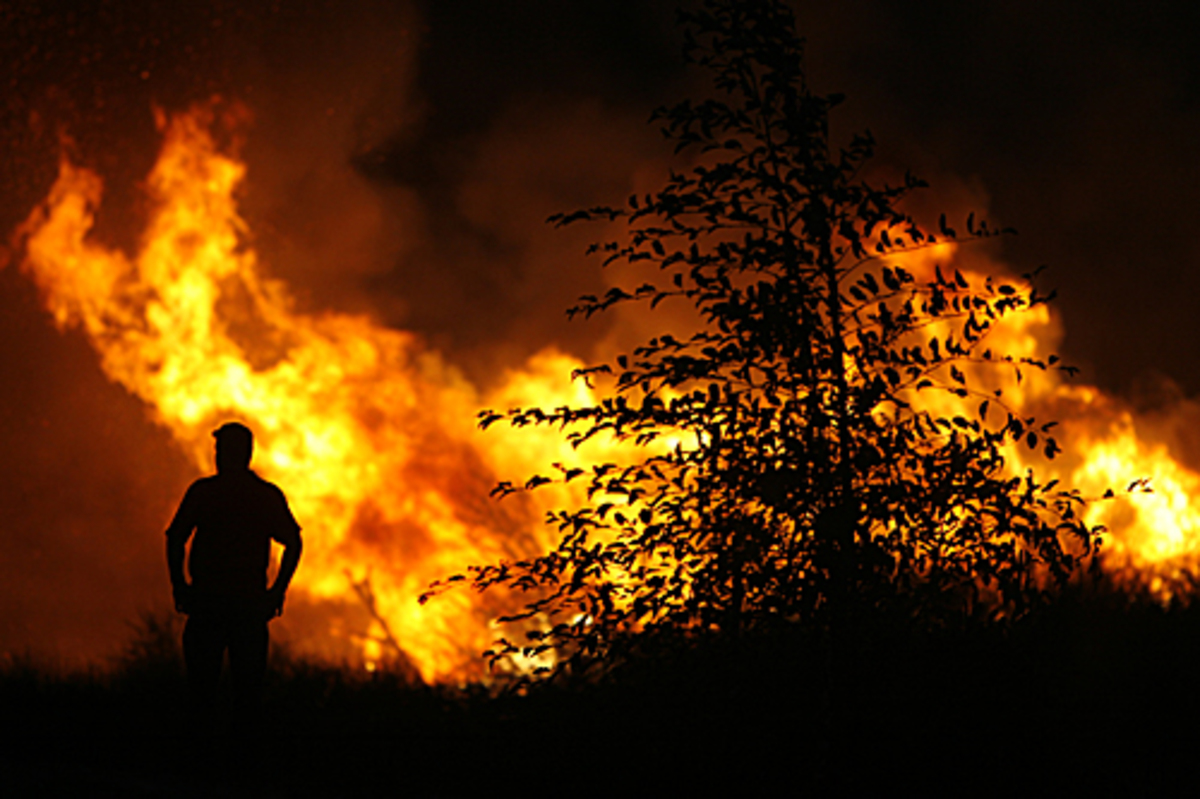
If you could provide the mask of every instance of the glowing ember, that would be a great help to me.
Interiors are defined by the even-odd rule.
[[[348,315],[298,313],[284,285],[263,276],[233,198],[246,167],[214,145],[212,105],[159,122],[166,141],[147,183],[154,207],[139,250],[133,258],[88,240],[102,185],[97,175],[64,159],[48,200],[24,222],[25,268],[38,285],[59,327],[79,326],[95,346],[108,376],[145,401],[202,471],[210,469],[212,428],[230,418],[245,420],[259,435],[255,468],[285,490],[305,530],[306,552],[294,589],[312,600],[362,601],[377,613],[371,627],[357,637],[367,667],[375,668],[390,641],[400,645],[426,680],[466,679],[482,673],[478,654],[492,643],[500,600],[458,590],[422,606],[415,599],[430,583],[471,565],[529,554],[549,546],[553,532],[542,527],[543,510],[571,502],[562,486],[498,504],[486,498],[495,478],[520,480],[553,462],[614,457],[601,441],[575,454],[557,430],[496,428],[483,435],[474,428],[480,407],[580,404],[590,401],[587,387],[567,382],[576,362],[551,350],[538,356],[497,391],[485,397],[409,334]],[[1200,510],[1193,502],[1200,478],[1173,459],[1164,447],[1139,441],[1131,413],[1089,388],[1064,386],[1052,375],[1034,373],[1018,387],[1006,383],[1006,401],[1016,414],[1064,420],[1058,437],[1065,454],[1049,464],[1022,451],[1009,453],[1014,470],[1028,465],[1093,497],[1143,476],[1151,479],[1157,493],[1132,495],[1088,509],[1088,522],[1109,524],[1103,563],[1126,578],[1142,580],[1165,599],[1200,552]],[[1056,322],[1043,307],[992,332],[995,351],[1038,358],[1057,342]],[[921,277],[958,256],[948,244],[910,256],[905,266]],[[974,405],[940,409],[973,417]],[[987,385],[989,371],[973,375]]]

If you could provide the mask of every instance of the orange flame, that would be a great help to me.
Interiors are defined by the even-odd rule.
[[[352,315],[299,313],[285,286],[264,276],[236,207],[235,193],[246,172],[243,164],[218,149],[211,135],[212,105],[159,121],[165,144],[146,185],[154,206],[139,249],[133,258],[89,239],[102,188],[99,177],[64,158],[49,197],[18,230],[25,243],[24,269],[36,281],[58,327],[80,326],[95,347],[107,375],[147,403],[155,420],[169,429],[200,470],[210,468],[212,428],[229,417],[245,420],[259,436],[255,468],[284,489],[305,530],[306,552],[294,589],[315,601],[354,599],[355,583],[368,576],[377,619],[359,640],[369,668],[383,655],[381,639],[390,632],[427,681],[462,680],[482,675],[479,653],[493,642],[497,599],[453,591],[422,607],[414,600],[431,582],[472,565],[543,551],[551,539],[541,522],[543,511],[578,499],[563,485],[500,504],[486,498],[495,479],[526,476],[555,461],[614,457],[613,444],[591,442],[592,452],[575,453],[556,430],[535,429],[476,431],[474,420],[478,408],[591,403],[588,387],[567,380],[577,361],[548,349],[486,397],[413,336]],[[1200,477],[1176,461],[1164,446],[1139,440],[1133,414],[1093,388],[1068,386],[1039,372],[1005,395],[1015,412],[1062,419],[1063,456],[1049,463],[1012,451],[1013,468],[1034,465],[1046,479],[1057,478],[1093,497],[1140,477],[1150,477],[1156,493],[1136,494],[1088,508],[1088,522],[1108,524],[1105,567],[1143,581],[1165,599],[1200,555],[1200,507],[1193,503]],[[992,333],[997,351],[1038,357],[1057,341],[1057,321],[1043,308],[1002,325]],[[910,256],[907,266],[919,276],[957,257],[952,245],[944,245]]]
[[[1059,423],[1053,434],[1064,451],[1051,461],[1022,446],[1008,445],[1005,458],[1014,475],[1032,469],[1042,481],[1057,480],[1091,501],[1083,512],[1088,525],[1103,525],[1107,531],[1102,538],[1102,565],[1117,583],[1147,589],[1162,601],[1191,599],[1180,592],[1189,589],[1200,566],[1200,475],[1183,465],[1164,443],[1139,430],[1138,417],[1130,408],[1094,387],[1064,383],[1056,370],[1023,369],[1019,381],[1003,381],[1004,369],[969,365],[964,368],[976,388],[1004,390],[1003,402],[1014,415]],[[1026,313],[1008,316],[990,332],[989,344],[997,353],[1046,361],[1062,337],[1059,322],[1044,304]],[[920,278],[932,278],[936,263],[944,266],[961,259],[955,244],[943,244],[905,256],[905,266]],[[978,400],[966,401],[942,394],[924,395],[918,401],[931,412],[975,418]],[[986,274],[1003,274],[1002,266],[986,263],[981,267],[960,269],[972,286],[982,285]]]
[[[64,159],[47,201],[22,225],[26,254],[23,269],[35,279],[59,328],[79,325],[98,350],[106,375],[146,402],[202,471],[211,468],[212,428],[227,417],[245,420],[257,433],[256,470],[283,488],[305,530],[306,552],[294,589],[314,600],[353,598],[351,581],[370,575],[377,620],[362,642],[368,663],[381,656],[380,627],[384,623],[426,680],[463,679],[480,674],[479,655],[496,637],[489,621],[499,608],[468,592],[453,592],[423,607],[414,600],[431,582],[474,564],[523,555],[545,546],[540,510],[529,503],[488,501],[495,474],[522,474],[569,454],[559,435],[545,431],[479,433],[473,417],[484,403],[587,402],[586,387],[570,385],[569,372],[580,364],[550,350],[540,355],[492,397],[483,397],[435,353],[423,350],[413,335],[380,327],[365,318],[330,313],[314,316],[297,312],[285,286],[263,276],[255,252],[244,245],[246,230],[233,198],[245,166],[218,150],[209,131],[214,112],[205,107],[165,120],[163,151],[146,184],[155,206],[135,258],[104,247],[88,239],[103,185],[95,174]]]

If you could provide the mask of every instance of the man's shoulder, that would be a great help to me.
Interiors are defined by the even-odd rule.
[[[217,486],[217,475],[208,475],[210,476],[201,477],[193,481],[187,490],[186,494],[201,494],[212,491]]]
[[[283,492],[274,484],[260,477],[252,471],[247,471],[245,475],[228,475],[216,474],[196,479],[188,489],[187,493],[195,498],[202,499],[206,497],[245,496],[247,489],[252,496],[284,498]]]
[[[282,497],[284,496],[283,491],[275,484],[263,478],[253,471],[249,472],[254,482],[263,492],[268,493]]]
[[[265,501],[265,506],[270,508],[278,526],[272,534],[274,538],[282,543],[287,544],[295,540],[300,527],[291,512],[285,494],[279,487],[251,472]]]

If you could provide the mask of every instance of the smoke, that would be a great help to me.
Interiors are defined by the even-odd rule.
[[[5,303],[0,315],[0,372],[4,387],[0,433],[5,457],[0,465],[0,508],[5,509],[0,529],[0,652],[51,653],[69,660],[108,653],[126,636],[125,624],[141,611],[164,603],[162,528],[191,470],[165,433],[147,426],[142,404],[105,380],[91,347],[78,335],[61,336],[48,324],[30,283],[12,269],[0,272],[0,295]]]
[[[233,143],[250,166],[241,201],[249,242],[306,309],[360,312],[422,335],[484,386],[550,342],[585,355],[605,333],[603,325],[566,325],[563,311],[578,295],[604,286],[604,278],[579,255],[603,231],[574,229],[553,236],[544,223],[549,213],[628,195],[640,171],[653,170],[660,158],[656,133],[645,126],[646,103],[634,109],[599,100],[595,64],[555,70],[557,85],[539,85],[524,74],[481,91],[474,76],[490,72],[468,58],[447,70],[444,57],[462,22],[437,10],[424,16],[410,5],[383,2],[280,4],[194,4],[154,18],[124,7],[82,9],[51,1],[6,12],[9,33],[0,52],[15,67],[0,124],[12,148],[3,172],[9,191],[0,205],[0,222],[10,231],[44,195],[52,179],[62,133],[71,138],[71,151],[105,178],[106,192],[95,232],[97,239],[133,252],[148,209],[142,183],[159,147],[154,109],[171,112],[220,95],[228,111],[246,117]],[[15,268],[0,272],[4,324],[15,330],[0,354],[0,369],[14,376],[0,399],[6,421],[0,439],[15,457],[0,467],[7,514],[0,532],[0,558],[7,578],[0,592],[0,651],[32,651],[92,659],[118,647],[128,621],[147,608],[164,608],[168,601],[161,533],[194,470],[164,432],[148,423],[142,404],[105,380],[81,336],[52,330],[32,288]],[[559,43],[564,66],[573,64],[550,26],[525,42]],[[474,100],[430,95],[448,82],[474,94]],[[632,13],[590,5],[616,29]],[[537,19],[526,10],[515,15],[521,28]]]
[[[100,239],[132,251],[147,210],[141,183],[160,148],[153,110],[175,110],[217,95],[251,110],[242,137],[254,174],[242,199],[252,224],[251,241],[312,306],[368,309],[360,288],[363,277],[392,267],[412,240],[420,210],[404,187],[373,185],[356,170],[355,159],[420,116],[420,107],[408,96],[416,41],[413,10],[404,4],[360,3],[350,15],[337,3],[275,4],[190,3],[159,15],[125,3],[76,8],[77,4],[49,2],[4,6],[0,55],[9,71],[0,122],[9,155],[0,165],[6,191],[0,203],[0,224],[10,231],[42,197],[53,179],[61,133],[71,136],[73,151],[107,180],[96,233]],[[29,282],[12,268],[0,272],[0,319],[5,334],[0,351],[0,372],[6,379],[0,397],[0,445],[9,456],[0,467],[0,652],[29,651],[73,660],[108,655],[125,640],[127,623],[145,609],[164,609],[169,601],[161,534],[194,469],[166,432],[148,423],[144,405],[103,378],[94,352],[77,333],[55,333]]]
[[[68,132],[80,157],[107,180],[97,235],[132,250],[146,210],[141,184],[159,148],[152,108],[177,110],[217,94],[250,110],[241,150],[250,168],[241,203],[253,245],[306,309],[353,311],[419,334],[482,387],[550,342],[582,357],[634,336],[630,319],[567,323],[562,309],[615,280],[581,255],[586,244],[611,232],[601,228],[550,229],[543,220],[552,213],[621,199],[659,184],[668,158],[657,132],[644,123],[651,108],[692,92],[696,76],[680,68],[671,2],[454,2],[184,3],[151,14],[133,4],[79,4],[47,0],[0,7],[0,62],[5,65],[0,125],[8,156],[0,161],[0,226],[11,231],[53,182],[60,132]],[[1186,343],[1200,278],[1189,218],[1200,188],[1190,151],[1198,98],[1190,10],[1161,10],[1151,19],[1128,1],[1076,9],[1027,3],[980,7],[858,0],[796,6],[815,88],[848,94],[835,120],[837,136],[870,127],[880,140],[879,175],[898,175],[907,166],[934,183],[909,209],[929,222],[941,211],[983,210],[1023,232],[976,257],[1004,261],[1018,274],[1048,262],[1065,324],[1064,355],[1085,367],[1085,379],[1136,399],[1143,428],[1195,463],[1194,396],[1200,388],[1200,350]],[[9,456],[0,467],[0,651],[26,647],[92,657],[112,648],[139,609],[167,602],[160,533],[193,471],[163,431],[148,424],[141,404],[105,380],[81,337],[52,330],[29,283],[11,268],[0,272],[0,376],[0,444]]]
[[[1065,355],[1085,368],[1083,378],[1124,394],[1144,370],[1170,374],[1190,396],[1200,391],[1200,351],[1188,344],[1187,321],[1194,314],[1199,281],[1189,219],[1200,197],[1200,167],[1187,154],[1200,111],[1197,54],[1186,33],[1196,25],[1196,8],[1161,8],[1151,14],[1136,3],[1112,0],[1087,7],[1023,2],[971,7],[950,3],[910,4],[879,0],[850,3],[798,6],[800,25],[809,38],[810,71],[820,89],[847,93],[843,124],[848,129],[871,127],[882,143],[881,158],[934,179],[947,173],[984,184],[991,196],[991,214],[1021,232],[1005,245],[1005,258],[1018,273],[1048,264],[1048,280],[1059,288],[1058,308],[1066,320]],[[943,184],[935,179],[933,194],[941,194]]]

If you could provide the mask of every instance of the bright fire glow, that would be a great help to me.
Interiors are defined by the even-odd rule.
[[[1200,475],[1183,465],[1162,442],[1141,438],[1134,412],[1094,387],[1064,383],[1056,370],[1022,369],[1022,381],[1016,382],[1011,371],[991,365],[964,364],[972,386],[987,391],[1003,389],[1003,402],[993,401],[992,421],[1002,423],[1006,408],[1019,418],[1034,417],[1040,423],[1059,422],[1051,432],[1064,451],[1051,461],[1019,444],[1006,446],[1006,460],[1015,475],[1032,468],[1042,482],[1059,479],[1063,488],[1075,488],[1090,501],[1082,516],[1089,525],[1103,525],[1107,530],[1102,539],[1102,565],[1118,584],[1147,588],[1161,600],[1190,599],[1178,593],[1192,583],[1192,575],[1200,566]],[[998,354],[1045,360],[1062,337],[1058,322],[1044,304],[1029,312],[1008,316],[990,332],[987,345]],[[956,260],[956,245],[941,244],[897,259],[920,280],[931,280],[937,263],[945,270]],[[926,391],[916,400],[933,414],[976,418],[979,397],[963,400],[944,393]],[[982,286],[987,272],[1001,273],[999,266],[981,271],[964,267],[960,269],[972,286]],[[944,336],[949,327],[937,325],[927,329],[926,334]],[[1140,478],[1150,487],[1127,490]]]
[[[50,196],[24,223],[25,270],[38,284],[59,327],[79,326],[98,351],[106,374],[146,403],[203,472],[211,468],[212,429],[225,419],[243,419],[258,435],[255,469],[284,489],[305,532],[306,552],[294,589],[315,601],[362,599],[353,583],[367,577],[378,618],[359,640],[366,667],[375,668],[389,632],[428,681],[469,679],[483,673],[478,653],[491,644],[496,631],[489,623],[506,600],[453,591],[422,607],[415,599],[431,582],[474,564],[531,554],[550,545],[543,512],[568,500],[560,486],[497,504],[486,496],[496,478],[517,479],[577,457],[558,431],[539,428],[475,430],[478,408],[589,403],[588,388],[567,378],[578,363],[553,351],[543,352],[496,391],[484,396],[413,336],[352,315],[298,313],[285,286],[264,276],[233,199],[246,167],[214,144],[212,106],[160,121],[165,145],[146,185],[154,206],[137,253],[132,257],[94,242],[89,236],[102,188],[99,177],[64,158]],[[1139,440],[1133,415],[1092,388],[1061,385],[1053,375],[1032,374],[1020,387],[1007,386],[1006,401],[1020,414],[1063,419],[1058,438],[1066,453],[1050,463],[1013,451],[1014,467],[1025,458],[1047,479],[1058,477],[1093,498],[1142,476],[1150,479],[1156,493],[1124,496],[1089,508],[1088,521],[1110,525],[1103,563],[1169,597],[1173,580],[1196,561],[1200,548],[1199,476],[1182,465],[1161,445]],[[995,351],[1034,356],[1049,350],[1057,338],[1055,320],[1041,308],[1007,323],[991,335]],[[954,257],[953,247],[940,247],[911,258],[907,266],[919,276]],[[610,459],[614,453],[594,450],[583,456]]]
[[[481,407],[588,401],[587,388],[568,379],[577,362],[547,350],[492,395],[483,396],[412,336],[351,315],[298,313],[284,285],[264,277],[254,251],[244,246],[245,230],[233,197],[246,168],[216,148],[210,131],[213,109],[201,108],[160,122],[165,144],[146,185],[154,206],[138,252],[131,258],[88,239],[102,187],[99,177],[64,158],[49,198],[25,223],[25,271],[35,279],[59,327],[81,327],[100,354],[105,374],[148,403],[156,420],[169,428],[201,472],[212,469],[212,429],[225,419],[243,419],[257,434],[254,469],[283,488],[303,528],[307,549],[293,589],[314,599],[356,600],[352,583],[369,576],[376,612],[426,680],[464,679],[480,675],[480,653],[494,641],[498,600],[457,590],[421,607],[415,599],[433,582],[475,564],[528,555],[546,547],[542,501],[552,505],[566,499],[562,494],[498,503],[487,496],[498,475],[527,475],[551,462],[573,459],[561,435],[544,429],[477,431],[474,416]],[[379,621],[360,636],[364,660],[371,668],[384,654]]]

